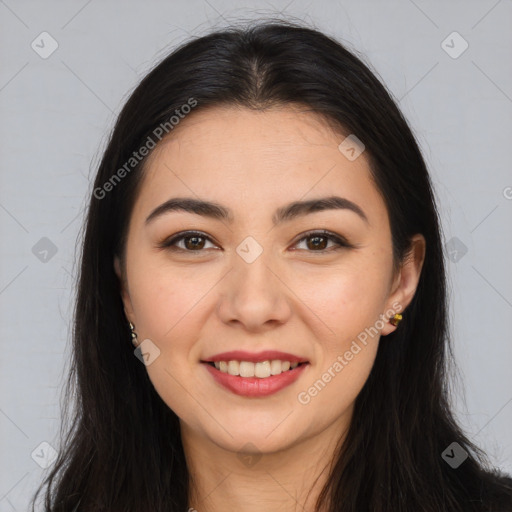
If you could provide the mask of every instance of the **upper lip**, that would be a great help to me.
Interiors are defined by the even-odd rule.
[[[236,350],[234,351],[224,352],[212,356],[202,360],[202,362],[215,362],[235,360],[237,361],[260,362],[268,360],[279,360],[292,362],[307,362],[307,359],[302,357],[287,353],[273,350],[267,350],[256,353],[247,352],[247,351]]]

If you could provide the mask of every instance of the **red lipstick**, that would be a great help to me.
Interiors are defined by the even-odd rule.
[[[267,350],[256,353],[252,353],[239,350],[216,354],[203,360],[203,362],[211,362],[237,360],[235,361],[261,362],[267,360],[277,360],[302,363],[300,362],[307,362],[307,359],[292,354],[271,350]]]
[[[292,384],[299,378],[309,365],[309,363],[302,363],[292,369],[282,372],[278,375],[271,375],[268,377],[242,377],[223,372],[219,370],[210,362],[203,362],[203,365],[216,382],[226,389],[237,395],[257,398],[271,395]],[[227,360],[248,361],[246,354],[242,359],[236,359],[230,356]],[[261,355],[253,355],[257,362],[268,360],[266,359],[261,359]],[[291,360],[283,358],[284,362]],[[219,354],[224,358],[226,354]],[[272,355],[273,360],[278,358]],[[220,361],[226,361],[226,359],[220,359]]]

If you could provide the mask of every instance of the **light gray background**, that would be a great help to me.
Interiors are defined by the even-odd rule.
[[[512,137],[512,4],[511,0],[451,1],[310,1],[236,2],[232,0],[140,1],[71,1],[65,2],[0,0],[0,133],[1,148],[0,211],[1,245],[0,292],[0,362],[0,511],[26,510],[28,499],[46,472],[36,464],[49,455],[39,444],[45,441],[58,449],[59,403],[68,354],[75,267],[75,244],[90,184],[110,127],[130,91],[157,60],[191,34],[201,35],[232,20],[274,15],[280,11],[305,20],[362,52],[395,96],[419,140],[434,181],[441,208],[445,242],[455,238],[467,247],[467,254],[447,252],[451,297],[451,318],[457,361],[464,376],[456,398],[456,412],[470,437],[487,450],[494,464],[512,473],[512,270],[512,174],[510,168]],[[50,40],[37,37],[45,30],[58,42],[58,49],[44,60],[31,48],[32,40],[48,49]],[[57,247],[56,255],[33,252],[33,247],[45,236]],[[447,36],[456,30],[470,47],[455,59],[444,50],[459,53],[463,40]],[[462,400],[464,388],[467,408]]]

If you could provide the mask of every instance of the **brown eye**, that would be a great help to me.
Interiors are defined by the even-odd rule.
[[[345,247],[351,247],[348,243],[340,237],[326,231],[322,231],[318,232],[307,233],[298,243],[299,244],[305,241],[306,249],[309,252],[330,252],[330,250],[334,250]],[[335,245],[328,247],[329,242],[331,242]]]
[[[204,247],[205,243],[205,238],[200,236],[192,236],[190,237],[183,237],[185,247],[188,249],[192,250],[196,250],[201,249]]]
[[[328,238],[324,236],[320,236],[314,235],[316,236],[307,237],[308,242],[306,246],[310,249],[321,249],[321,250],[326,248],[328,242]]]
[[[170,250],[174,250],[188,252],[204,252],[205,244],[209,243],[213,244],[210,239],[201,233],[191,232],[185,232],[173,237],[170,239],[159,244],[159,248],[166,248]]]

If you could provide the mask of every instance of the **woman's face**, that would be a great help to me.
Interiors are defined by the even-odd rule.
[[[396,329],[386,320],[406,307],[413,296],[421,268],[421,249],[415,263],[404,266],[401,273],[393,274],[390,225],[385,204],[371,179],[366,154],[338,148],[344,138],[317,116],[290,107],[260,111],[230,107],[217,107],[196,112],[184,120],[151,156],[129,225],[123,298],[127,318],[135,325],[138,339],[147,358],[146,369],[157,392],[191,433],[220,447],[236,452],[249,443],[262,453],[280,450],[332,430],[341,433],[350,422],[353,405],[372,368],[380,337]],[[162,207],[170,200],[185,199],[217,205],[197,207],[195,213],[179,207]],[[314,207],[314,202],[337,197],[322,207]],[[286,361],[302,363],[290,370]],[[115,260],[116,273],[121,276],[119,261]],[[221,355],[236,350],[244,353]]]

